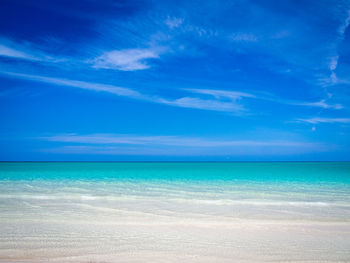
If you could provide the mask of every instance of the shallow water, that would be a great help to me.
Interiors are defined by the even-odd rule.
[[[350,262],[350,163],[328,163],[0,163],[0,262],[28,261],[91,262],[234,262],[282,262]]]

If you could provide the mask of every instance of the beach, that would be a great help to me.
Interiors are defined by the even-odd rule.
[[[291,262],[350,262],[350,162],[307,163],[0,163],[0,209],[0,262]]]

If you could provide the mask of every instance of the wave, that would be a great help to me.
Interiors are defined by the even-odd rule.
[[[159,196],[124,195],[105,195],[101,196],[97,195],[82,195],[74,194],[76,195],[62,193],[58,195],[26,194],[1,194],[0,199],[5,200],[14,200],[18,199],[23,200],[47,200],[54,201],[52,200],[60,201],[58,200],[67,201],[118,201],[135,201],[158,202],[184,203],[189,204],[207,205],[226,206],[285,206],[308,207],[325,207],[329,206],[350,207],[350,202],[346,201],[305,201],[283,200],[255,199],[212,199],[190,198],[170,198]]]

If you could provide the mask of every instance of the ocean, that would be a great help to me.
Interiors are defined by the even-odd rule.
[[[0,170],[0,262],[178,262],[350,262],[350,162],[156,162],[1,162]]]

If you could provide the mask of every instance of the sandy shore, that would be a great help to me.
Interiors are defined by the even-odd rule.
[[[110,222],[62,222],[13,222],[3,223],[0,250],[0,262],[135,262],[281,262],[349,262],[350,256],[350,224],[346,223],[312,222],[289,222],[257,221],[227,220],[223,222],[207,220],[194,219],[188,220],[164,220],[164,218],[155,218],[137,222],[114,223]]]

